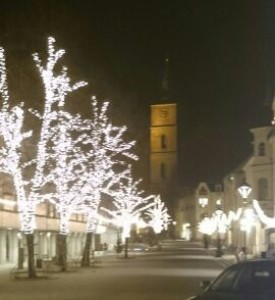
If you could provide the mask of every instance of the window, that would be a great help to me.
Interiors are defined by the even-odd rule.
[[[265,144],[264,143],[260,143],[258,147],[258,155],[261,156],[265,156]]]
[[[236,279],[239,273],[239,270],[235,267],[233,267],[224,272],[222,275],[217,278],[211,287],[211,290],[223,292],[231,292],[234,290],[235,286]]]
[[[260,294],[274,290],[274,266],[270,265],[262,265],[264,266],[247,267],[245,271],[246,272],[243,272],[237,285],[237,290],[247,293],[255,294],[254,293]]]
[[[206,207],[208,204],[208,198],[204,197],[206,198],[201,198],[200,196],[199,201],[199,205],[202,207]]]
[[[47,206],[47,216],[52,218],[56,218],[57,217],[57,213],[55,208],[54,205],[53,205],[49,203]]]
[[[166,136],[162,134],[161,137],[161,149],[166,149],[167,147],[167,141]]]
[[[258,199],[260,200],[264,200],[268,199],[268,182],[266,178],[260,178],[258,181]]]
[[[205,186],[201,187],[199,191],[199,195],[207,195],[208,193],[205,187],[203,187]]]

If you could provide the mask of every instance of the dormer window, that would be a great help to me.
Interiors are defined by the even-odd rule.
[[[260,143],[258,147],[258,155],[261,156],[265,156],[265,144],[264,143]]]
[[[199,191],[199,195],[207,195],[208,193],[205,187],[203,187],[205,186],[201,187]]]

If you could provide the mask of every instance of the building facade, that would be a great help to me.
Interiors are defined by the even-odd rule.
[[[270,249],[270,239],[275,240],[274,235],[266,234],[271,230],[263,221],[258,212],[253,205],[253,200],[257,200],[263,214],[268,218],[274,218],[274,198],[275,192],[274,190],[275,154],[274,126],[265,126],[251,129],[253,150],[251,155],[241,164],[234,170],[225,176],[224,181],[226,212],[233,211],[237,212],[238,208],[243,208],[243,213],[238,220],[230,229],[232,232],[232,238],[229,242],[235,245],[241,245],[246,247],[248,252],[255,254],[267,251],[271,252],[275,249]],[[245,181],[252,188],[251,193],[248,198],[244,200],[238,193],[238,187]],[[253,221],[248,226],[244,226],[246,219],[245,213],[251,209]]]
[[[224,202],[223,203],[224,195],[223,190],[221,184],[208,184],[205,182],[200,182],[195,189],[189,190],[185,190],[180,198],[178,202],[178,206],[176,210],[177,234],[177,238],[183,238],[188,240],[192,240],[199,241],[203,239],[202,233],[199,230],[199,223],[204,219],[212,216],[216,212],[217,208],[223,208]]]
[[[224,229],[223,240],[224,245],[232,248],[245,248],[248,253],[258,256],[265,252],[267,256],[275,257],[275,186],[274,182],[275,178],[275,135],[274,118],[272,125],[254,128],[250,129],[252,149],[251,153],[241,164],[231,171],[224,177],[222,185],[217,185],[214,187],[206,183],[199,183],[195,190],[187,195],[181,197],[177,210],[178,234],[179,237],[186,235],[185,230],[186,226],[189,226],[191,232],[190,236],[196,240],[202,240],[202,234],[198,231],[198,226],[202,220],[210,219],[215,220],[215,211],[219,206],[219,209],[225,217],[221,221]],[[239,189],[245,183],[251,188],[251,192],[247,197],[240,194]],[[273,102],[273,114],[275,117],[275,99]]]

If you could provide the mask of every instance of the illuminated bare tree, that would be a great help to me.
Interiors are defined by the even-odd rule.
[[[125,161],[128,159],[136,160],[139,158],[130,152],[135,144],[135,141],[126,142],[124,136],[127,129],[126,126],[121,127],[115,126],[111,123],[108,114],[108,110],[109,102],[104,102],[100,107],[95,97],[92,97],[92,119],[84,122],[87,127],[89,128],[82,142],[85,146],[86,151],[85,153],[87,160],[85,164],[85,171],[80,179],[83,186],[78,196],[82,198],[82,201],[78,201],[78,206],[74,209],[77,211],[86,211],[87,219],[87,229],[86,240],[83,253],[82,262],[82,266],[90,266],[90,255],[93,233],[95,229],[98,215],[98,210],[101,200],[102,193],[109,194],[113,188],[125,175]]]
[[[114,210],[103,208],[112,218],[115,225],[122,229],[122,241],[125,241],[125,258],[129,257],[128,256],[128,244],[132,225],[137,223],[141,212],[147,209],[153,204],[148,201],[153,197],[151,196],[143,197],[142,195],[145,191],[137,189],[139,184],[140,184],[141,180],[133,181],[131,167],[129,167],[128,172],[124,179],[122,179],[117,190],[112,192]]]
[[[11,175],[13,179],[17,197],[21,226],[21,230],[25,235],[27,240],[28,254],[28,265],[29,277],[36,277],[34,258],[34,237],[33,233],[35,226],[35,209],[37,204],[44,200],[48,196],[41,192],[46,182],[45,166],[49,158],[48,151],[48,147],[51,135],[51,127],[56,120],[58,108],[63,106],[66,95],[86,84],[81,82],[72,86],[70,84],[70,80],[67,76],[67,71],[64,67],[60,73],[55,74],[55,66],[65,52],[64,50],[54,51],[54,38],[48,38],[48,58],[44,67],[37,54],[34,54],[34,58],[44,85],[45,90],[44,109],[42,114],[33,110],[33,114],[39,118],[41,123],[37,145],[37,150],[33,158],[30,162],[23,162],[21,151],[22,141],[31,134],[29,133],[22,133],[23,117],[23,109],[19,106],[9,109],[9,97],[6,76],[4,49],[0,49],[0,67],[1,77],[0,90],[3,102],[1,113],[1,134],[3,141],[3,145],[0,151],[1,170]],[[29,180],[23,178],[23,169],[28,166],[32,167],[29,173],[32,172]]]
[[[164,202],[161,201],[160,195],[154,197],[154,205],[146,210],[144,214],[150,217],[149,225],[151,226],[156,234],[160,234],[162,230],[167,230],[168,225],[171,220],[170,216],[169,216],[167,207],[166,207]]]
[[[82,122],[81,116],[73,116],[67,112],[60,110],[57,114],[57,121],[55,125],[51,127],[51,146],[49,152],[50,159],[49,174],[47,177],[47,182],[51,182],[54,187],[54,192],[51,194],[49,199],[55,206],[60,218],[59,227],[57,261],[64,272],[67,266],[66,261],[67,254],[66,245],[66,238],[69,231],[69,221],[71,216],[79,202],[84,200],[79,196],[84,184],[79,179],[85,171],[83,164],[85,161],[85,154],[78,145],[82,138],[82,137],[77,134],[84,129]]]

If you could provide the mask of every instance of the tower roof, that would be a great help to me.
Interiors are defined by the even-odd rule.
[[[170,59],[168,55],[167,54],[164,60],[164,65],[162,82],[161,86],[160,97],[159,99],[155,99],[153,102],[153,104],[173,103],[176,102],[171,100],[171,93],[169,89],[169,73]]]

